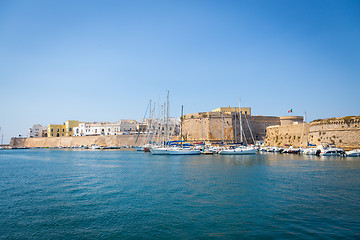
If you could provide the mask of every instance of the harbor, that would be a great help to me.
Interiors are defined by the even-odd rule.
[[[208,112],[184,114],[182,105],[180,118],[169,118],[169,91],[165,102],[156,113],[155,108],[155,103],[149,102],[144,117],[138,122],[134,120],[119,120],[118,125],[110,123],[95,124],[76,121],[67,121],[62,125],[49,125],[45,131],[39,123],[29,130],[29,137],[12,138],[10,144],[7,148],[15,149],[32,148],[70,148],[93,149],[134,149],[138,151],[148,152],[154,155],[191,155],[206,154],[237,155],[256,154],[260,152],[290,153],[320,156],[324,155],[360,157],[360,116],[351,116],[316,120],[306,123],[306,112],[303,116],[286,116],[282,117],[251,115],[251,107],[241,107],[239,102],[238,107],[221,107]]]
[[[299,238],[310,239],[314,237],[356,239],[358,236],[360,207],[359,202],[360,185],[358,179],[360,168],[360,159],[290,154],[263,153],[252,155],[206,155],[186,156],[152,155],[136,151],[64,149],[26,149],[22,150],[0,152],[0,194],[7,197],[1,201],[0,222],[0,234],[4,239],[19,238],[55,238],[78,239],[82,238],[161,239],[237,238],[254,239],[273,237],[279,239]]]
[[[228,240],[286,240],[290,239],[317,240],[360,239],[360,96],[358,92],[360,85],[360,4],[356,1],[286,1],[280,0],[198,1],[117,1],[50,1],[2,0],[0,4],[0,182],[0,240],[43,240],[131,239]]]

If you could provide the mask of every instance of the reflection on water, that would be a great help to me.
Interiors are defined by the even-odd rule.
[[[126,238],[181,239],[215,238],[241,239],[338,238],[359,239],[360,193],[360,158],[321,157],[280,154],[265,154],[237,156],[226,155],[186,156],[158,156],[137,152],[108,151],[45,150],[0,151],[0,236],[5,239],[14,238],[52,238],[63,239],[86,238],[108,238],[121,239]]]

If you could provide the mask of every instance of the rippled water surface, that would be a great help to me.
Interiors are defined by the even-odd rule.
[[[33,150],[1,150],[0,155],[0,238],[5,239],[206,239],[218,238],[231,239],[360,239],[360,158],[331,158],[278,154],[261,154],[254,156],[156,156],[137,152],[111,151]]]

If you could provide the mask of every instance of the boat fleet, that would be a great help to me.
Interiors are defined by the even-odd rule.
[[[209,154],[213,154],[217,153],[221,155],[248,155],[257,153],[258,149],[251,145],[242,145],[243,134],[244,135],[241,123],[241,115],[239,111],[239,119],[241,132],[241,144],[236,145],[228,147],[212,146],[211,145],[205,146],[204,141],[194,145],[184,143],[186,142],[182,139],[183,135],[182,133],[183,113],[183,106],[181,107],[180,128],[180,132],[181,140],[174,141],[170,141],[168,120],[169,112],[168,113],[169,105],[169,92],[168,92],[166,101],[162,107],[163,110],[161,114],[162,118],[151,121],[153,123],[157,123],[157,126],[150,125],[147,136],[143,143],[134,148],[138,151],[150,152],[153,155],[192,155]],[[157,129],[164,129],[164,131],[157,131]],[[151,129],[156,129],[155,131],[151,132]],[[155,138],[161,141],[154,141]],[[240,99],[239,101],[239,109],[240,111]],[[135,143],[137,145],[138,136]],[[150,108],[151,106],[151,100],[150,102]],[[144,120],[146,116],[146,112],[144,118]],[[151,110],[150,113],[151,116]]]
[[[264,147],[248,144],[244,144],[242,140],[246,140],[243,129],[240,109],[240,98],[239,101],[239,114],[238,118],[240,130],[240,144],[232,144],[227,146],[223,144],[215,145],[205,145],[205,141],[194,144],[186,143],[182,138],[183,105],[181,109],[180,131],[181,140],[170,141],[169,126],[168,122],[169,114],[169,92],[168,92],[166,101],[162,107],[161,117],[150,122],[158,124],[155,126],[149,125],[147,136],[143,141],[145,142],[139,144],[137,139],[135,145],[138,145],[134,148],[138,151],[148,152],[154,155],[193,155],[208,154],[231,155],[252,155],[266,152],[270,153],[291,154],[297,154],[321,156],[337,156],[360,157],[360,150],[355,150],[346,152],[342,149],[331,146],[324,146],[304,148],[295,148],[291,146],[287,148],[275,147]],[[236,114],[235,115],[235,128],[236,126]],[[151,129],[156,129],[155,131],[151,132]],[[250,134],[252,134],[250,127],[249,128]],[[151,100],[149,105],[151,108]],[[162,130],[158,131],[158,129],[164,129]],[[146,112],[144,118],[146,117]],[[236,140],[236,135],[234,140]]]
[[[295,148],[291,147],[287,148],[275,147],[259,147],[259,152],[281,153],[300,154],[304,155],[325,156],[333,156],[354,157],[360,157],[360,150],[358,150],[344,151],[343,149],[339,148],[329,145],[320,145],[320,146],[308,148]]]
[[[360,150],[343,151],[343,149],[331,146],[320,146],[313,148],[295,148],[291,147],[287,148],[277,147],[264,147],[251,145],[243,146],[244,145],[236,146],[232,145],[228,146],[220,146],[206,145],[203,143],[200,145],[191,145],[187,144],[187,147],[181,147],[178,145],[174,145],[158,147],[157,146],[153,147],[150,146],[148,150],[144,150],[144,152],[148,152],[154,155],[193,155],[208,154],[231,155],[249,155],[269,153],[288,154],[299,154],[303,155],[324,156],[330,156],[353,157],[360,157]]]

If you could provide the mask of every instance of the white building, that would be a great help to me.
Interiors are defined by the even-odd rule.
[[[42,125],[38,124],[34,124],[32,128],[29,128],[28,135],[28,137],[42,137],[43,132],[43,128]]]
[[[166,123],[164,120],[160,120],[144,119],[146,120],[142,123],[138,123],[137,127],[137,131],[139,131],[144,134],[148,133],[150,127],[150,133],[160,134],[160,133],[164,134],[166,130]],[[180,120],[175,118],[169,118],[168,121],[168,129],[169,133],[167,133],[171,136],[175,136],[179,134],[180,130]]]
[[[81,136],[102,135],[120,135],[131,134],[136,132],[136,128],[137,122],[134,120],[123,119],[115,123],[105,122],[95,122],[91,123],[87,122],[83,123],[79,123],[79,127],[75,127],[73,130],[74,132],[74,136]]]

